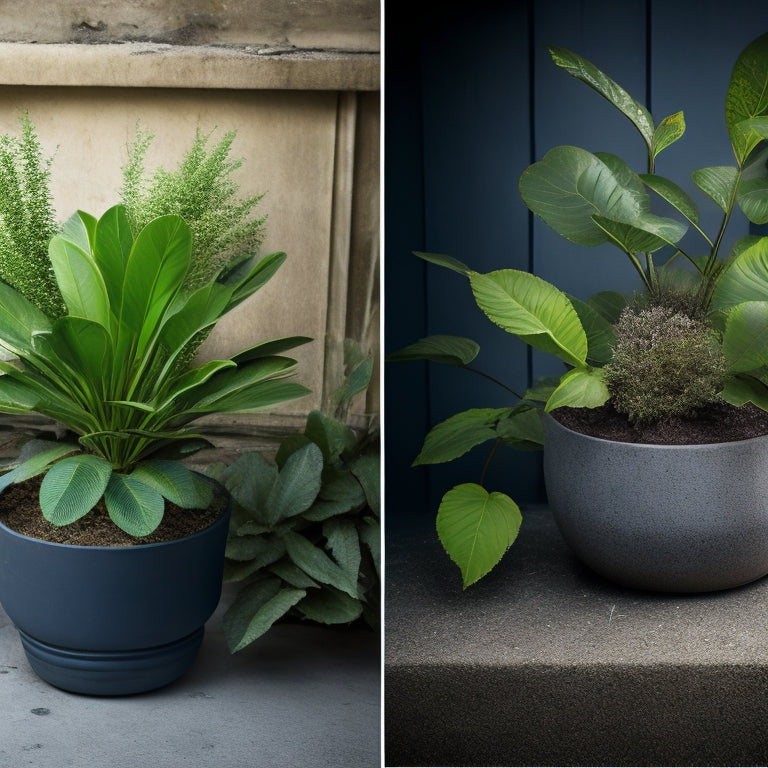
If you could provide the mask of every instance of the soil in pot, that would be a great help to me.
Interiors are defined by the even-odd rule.
[[[707,409],[700,411],[695,418],[671,418],[658,423],[644,426],[630,424],[625,415],[617,412],[610,403],[593,409],[562,407],[550,414],[559,422],[570,429],[590,436],[619,442],[661,445],[689,445],[721,443],[748,439],[768,434],[768,413],[750,404],[738,407],[726,403],[714,404]]]
[[[166,500],[165,511],[161,524],[153,533],[145,537],[135,538],[122,531],[110,520],[102,499],[96,507],[78,521],[63,527],[54,526],[42,517],[39,504],[39,491],[42,480],[38,477],[10,486],[2,492],[0,514],[0,520],[11,529],[26,536],[56,543],[85,546],[99,546],[120,547],[171,541],[191,535],[208,527],[221,517],[225,510],[227,502],[226,497],[216,494],[213,503],[208,509],[183,509]]]

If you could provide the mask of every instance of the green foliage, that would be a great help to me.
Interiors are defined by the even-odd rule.
[[[125,206],[134,236],[154,218],[172,213],[181,216],[193,232],[192,262],[186,278],[185,288],[193,290],[205,284],[221,272],[231,268],[243,258],[256,252],[263,238],[265,218],[253,218],[253,212],[262,195],[239,199],[238,194],[239,186],[231,176],[242,165],[242,161],[229,158],[236,132],[230,131],[210,147],[211,135],[198,131],[192,145],[176,169],[168,171],[160,166],[150,175],[146,167],[146,157],[154,136],[143,133],[138,126],[128,163],[124,166],[121,200]]]
[[[605,377],[616,411],[626,414],[631,423],[645,424],[657,422],[663,419],[693,417],[701,409],[718,401],[724,384],[726,366],[723,354],[712,329],[684,314],[662,307],[650,307],[637,310],[631,307],[624,311],[616,327],[616,347],[612,360],[605,368]]]
[[[378,436],[369,432],[358,438],[350,428],[316,410],[309,415],[304,432],[284,439],[273,464],[256,452],[245,453],[229,466],[212,466],[206,471],[225,485],[234,499],[225,566],[225,581],[242,583],[237,597],[225,615],[222,625],[231,653],[243,649],[270,629],[275,622],[289,614],[325,624],[347,624],[362,618],[375,628],[379,622],[380,544],[380,480]]]
[[[0,135],[0,279],[12,286],[44,313],[54,318],[64,314],[64,305],[49,266],[48,244],[58,228],[51,200],[50,187],[50,160],[43,157],[41,146],[29,117],[25,114],[21,119],[21,136]]]
[[[81,518],[103,497],[112,521],[134,537],[150,534],[162,519],[165,498],[184,507],[208,507],[212,487],[180,464],[161,460],[157,454],[170,446],[192,450],[204,444],[188,424],[206,414],[259,409],[308,392],[304,386],[285,380],[295,372],[296,360],[278,354],[309,340],[299,336],[255,345],[229,359],[212,361],[194,368],[179,370],[176,362],[192,338],[214,326],[218,319],[261,287],[284,259],[284,253],[251,260],[242,269],[220,281],[212,279],[194,290],[184,289],[191,263],[192,233],[179,215],[156,217],[133,238],[124,206],[114,206],[99,219],[82,212],[76,213],[50,242],[49,255],[57,285],[68,313],[52,320],[15,289],[0,281],[0,345],[18,359],[0,364],[0,411],[11,413],[37,412],[64,424],[77,440],[61,452],[43,444],[2,479],[6,484],[44,473],[39,499],[44,516],[58,526]]]
[[[683,136],[686,128],[683,111],[673,112],[656,124],[649,110],[588,60],[564,48],[549,47],[554,64],[601,95],[636,127],[645,146],[647,165],[638,172],[617,156],[570,146],[554,147],[521,174],[518,191],[528,208],[565,239],[586,247],[609,244],[621,250],[642,281],[642,300],[626,312],[627,298],[607,290],[583,302],[530,274],[506,268],[482,275],[451,255],[416,253],[418,257],[467,278],[477,304],[492,322],[532,347],[558,357],[566,366],[565,374],[521,394],[473,366],[480,347],[464,337],[430,336],[390,355],[388,361],[427,360],[459,367],[495,381],[518,401],[506,409],[471,408],[448,419],[431,429],[415,464],[449,461],[490,440],[495,448],[512,435],[517,448],[534,448],[541,439],[537,410],[551,411],[564,406],[593,408],[612,400],[635,421],[647,421],[692,413],[719,398],[738,406],[750,402],[768,411],[768,237],[749,236],[736,242],[728,255],[720,252],[728,224],[741,212],[751,224],[768,224],[768,102],[768,34],[762,35],[741,52],[734,66],[726,95],[725,119],[735,159],[734,166],[705,166],[692,172],[692,180],[724,214],[718,231],[709,234],[701,230],[696,202],[679,184],[655,173],[655,159]],[[461,483],[444,496],[437,519],[442,544],[462,570],[465,587],[491,570],[517,534],[519,511],[509,498],[483,490],[486,462],[478,485]],[[675,216],[659,216],[651,210],[655,195]],[[699,240],[693,252],[681,242],[690,228]],[[676,267],[682,256],[686,269]]]

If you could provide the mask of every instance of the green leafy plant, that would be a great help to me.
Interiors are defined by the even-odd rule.
[[[272,276],[286,256],[280,253],[255,260],[192,291],[182,290],[191,262],[192,232],[180,216],[163,216],[152,220],[133,239],[124,206],[117,205],[98,219],[79,211],[50,242],[49,254],[56,282],[68,310],[66,315],[52,320],[8,284],[0,283],[0,344],[18,360],[0,364],[0,411],[7,413],[37,412],[64,424],[76,437],[76,443],[38,444],[38,451],[0,478],[0,488],[44,473],[39,496],[43,516],[55,525],[65,525],[83,517],[103,497],[112,521],[132,536],[149,535],[162,520],[165,498],[183,507],[206,507],[212,498],[210,485],[179,463],[152,457],[168,444],[199,446],[201,437],[186,425],[205,414],[258,409],[308,392],[303,386],[285,379],[293,373],[297,362],[279,354],[308,340],[301,336],[260,343],[228,359],[211,361],[179,373],[174,362],[190,340],[259,289]]]
[[[649,111],[588,60],[561,47],[548,49],[555,64],[596,91],[632,122],[645,142],[647,165],[640,174],[617,156],[569,146],[556,147],[522,173],[518,187],[526,206],[566,239],[588,248],[607,243],[619,248],[637,273],[648,306],[678,306],[717,340],[723,368],[719,398],[738,407],[750,402],[768,411],[768,237],[748,236],[737,241],[729,253],[722,252],[726,228],[738,211],[754,224],[768,224],[768,149],[763,143],[768,135],[768,35],[762,35],[742,51],[733,68],[725,102],[725,118],[736,165],[699,168],[691,173],[693,181],[723,213],[719,230],[709,235],[701,228],[696,203],[681,186],[655,172],[656,159],[685,133],[683,112],[672,113],[656,124]],[[531,274],[507,268],[481,275],[450,255],[417,253],[419,257],[465,276],[478,305],[492,322],[537,349],[554,355],[565,364],[566,372],[554,382],[541,382],[528,392],[518,393],[505,386],[517,403],[507,408],[466,410],[435,426],[426,437],[417,465],[448,461],[489,440],[526,449],[542,446],[538,412],[551,412],[562,407],[595,408],[611,400],[611,377],[605,375],[617,345],[614,327],[629,298],[608,290],[583,301]],[[463,484],[446,493],[438,511],[437,528],[444,547],[461,570],[465,589],[492,569],[516,537],[521,518],[519,507],[505,494],[487,492],[480,484]],[[425,359],[471,370],[480,346],[463,337],[431,336],[389,356],[389,360]],[[651,192],[676,211],[680,218],[660,216],[651,211]],[[699,242],[692,252],[680,242],[691,228]],[[681,260],[689,266],[678,269]]]
[[[206,471],[225,485],[234,499],[225,564],[225,581],[242,583],[238,595],[223,618],[223,630],[231,652],[240,651],[266,632],[277,621],[290,614],[324,624],[346,624],[362,618],[374,627],[378,625],[380,568],[380,481],[378,435],[369,431],[358,437],[352,429],[316,410],[309,414],[304,432],[287,437],[281,444],[273,464],[257,452],[245,453],[229,466],[215,465]]]

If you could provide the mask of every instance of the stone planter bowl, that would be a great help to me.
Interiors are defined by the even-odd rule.
[[[548,415],[544,416],[544,474],[549,504],[564,539],[583,563],[616,584],[640,589],[667,592],[702,592],[741,586],[768,574],[768,436],[727,443],[681,446],[632,444],[598,439],[570,430]]]

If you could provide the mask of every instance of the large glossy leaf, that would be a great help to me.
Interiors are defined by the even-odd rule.
[[[748,301],[734,307],[729,314],[727,319],[722,347],[730,373],[745,373],[756,370],[768,364],[768,301]]]
[[[639,176],[645,184],[655,192],[663,199],[674,207],[684,216],[694,224],[698,224],[699,218],[699,213],[694,201],[683,189],[673,182],[666,178],[655,174],[643,174]]]
[[[616,245],[626,253],[632,254],[641,253],[652,253],[662,248],[666,245],[674,245],[685,234],[686,226],[670,219],[664,219],[649,213],[641,213],[633,225],[611,219],[597,214],[593,215],[592,220],[605,234],[608,241]]]
[[[562,377],[560,384],[551,395],[545,406],[545,411],[549,412],[557,408],[567,406],[593,408],[601,405],[608,401],[610,394],[605,383],[602,369],[588,368],[572,369]]]
[[[763,224],[768,223],[768,174],[766,170],[766,164],[768,160],[768,148],[755,155],[744,169],[737,188],[737,201],[742,211],[751,222],[757,224]]]
[[[585,363],[588,347],[587,338],[578,315],[565,294],[547,282],[529,273],[515,270],[499,270],[488,274],[470,273],[470,282],[477,304],[491,320],[505,330],[518,336],[530,345],[555,355],[569,364],[579,366]]]
[[[102,399],[110,397],[105,387],[112,373],[113,353],[112,340],[107,330],[98,322],[74,316],[65,316],[55,321],[50,338],[51,347],[56,354],[77,373],[82,375],[89,384],[100,385],[101,389],[96,392]]]
[[[741,121],[735,125],[733,135],[741,137],[738,141],[739,146],[739,150],[743,155],[743,163],[747,162],[752,152],[760,143],[768,138],[768,117],[763,116],[761,117],[756,117]]]
[[[43,516],[54,525],[61,526],[71,523],[88,513],[101,498],[106,489],[112,474],[112,468],[109,462],[99,457],[84,454],[62,459],[50,468],[43,479],[40,490],[40,505]]]
[[[738,252],[718,279],[711,300],[711,311],[715,312],[735,306],[746,301],[761,301],[768,300],[768,237],[763,237]]]
[[[49,256],[56,277],[56,281],[70,315],[84,318],[99,324],[106,329],[111,329],[110,310],[110,303],[105,282],[99,269],[91,254],[84,251],[79,247],[59,236],[52,239],[49,245]]]
[[[585,58],[562,47],[549,46],[548,49],[555,64],[564,69],[570,74],[588,85],[610,102],[632,122],[641,134],[648,147],[652,147],[654,134],[654,125],[652,117],[646,107],[637,101],[624,89]]]
[[[762,115],[768,110],[768,34],[764,34],[756,39],[741,52],[733,68],[726,96],[725,109],[725,117],[735,155],[740,165],[744,163],[751,149],[744,134],[738,127],[742,121]]]
[[[461,367],[470,363],[479,353],[479,345],[471,339],[463,337],[440,335],[433,335],[422,339],[387,356],[387,362],[402,361],[425,360]]]
[[[509,416],[499,421],[496,427],[497,435],[502,438],[503,442],[511,447],[521,450],[540,450],[543,446],[544,436],[539,411],[528,402],[524,401],[513,408]]]
[[[250,260],[243,265],[248,264],[249,270],[244,275],[241,268],[227,277],[223,282],[232,288],[232,293],[226,311],[228,312],[262,287],[274,276],[287,257],[285,253],[277,252],[264,257],[252,266]]]
[[[243,411],[259,411],[270,406],[293,399],[300,398],[312,393],[310,389],[298,383],[281,380],[259,381],[246,387],[205,405],[198,404],[184,412],[190,415],[208,413],[221,413]]]
[[[111,520],[120,528],[131,536],[138,537],[149,535],[156,529],[162,520],[164,509],[164,501],[162,495],[154,488],[129,475],[113,473],[105,491],[105,504]]]
[[[638,177],[627,172],[626,164],[620,165],[614,161],[606,162],[607,156],[599,157],[579,147],[561,146],[550,150],[542,160],[526,169],[520,177],[519,187],[522,198],[528,207],[563,237],[584,246],[595,246],[616,239],[607,235],[604,226],[598,226],[593,217],[600,216],[606,221],[632,227],[668,241],[676,242],[686,230],[678,221],[651,215],[649,197]]]
[[[87,253],[92,253],[94,244],[97,221],[95,217],[83,211],[78,210],[63,224],[59,234],[65,239],[77,246]]]
[[[691,175],[695,184],[714,200],[725,213],[731,208],[735,199],[738,180],[738,169],[731,166],[719,166],[717,167],[707,167],[693,171]]]
[[[122,300],[119,306],[119,322],[122,335],[127,329],[127,338],[121,337],[121,350],[137,342],[136,353],[141,354],[164,312],[182,285],[190,264],[192,237],[189,227],[179,216],[162,216],[151,221],[137,236],[126,264],[122,284]]]
[[[290,456],[280,471],[270,490],[266,505],[267,522],[274,525],[287,518],[300,514],[310,507],[320,491],[323,466],[323,458],[320,449],[315,444],[310,443]]]
[[[313,338],[302,336],[290,336],[261,342],[240,352],[231,359],[238,365],[254,360],[279,355],[284,352],[313,341]]]
[[[568,298],[578,315],[588,339],[588,345],[587,362],[591,365],[603,365],[611,359],[616,339],[612,324],[601,315],[593,306],[569,294]]]
[[[497,492],[489,493],[479,485],[469,483],[456,486],[444,495],[437,516],[437,530],[441,543],[451,558],[461,570],[464,589],[476,582],[493,568],[516,539],[522,519],[518,506],[506,495]]]
[[[448,462],[464,454],[476,446],[499,437],[496,431],[496,426],[500,420],[505,419],[511,415],[513,409],[506,408],[502,409],[471,409],[457,414],[434,426],[427,435],[420,453],[414,461],[412,466]]]
[[[760,380],[754,377],[742,374],[742,375],[733,376],[728,379],[720,396],[727,402],[738,407],[750,402],[763,410],[768,411],[768,387]]]

